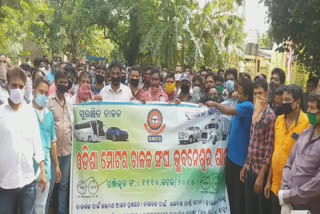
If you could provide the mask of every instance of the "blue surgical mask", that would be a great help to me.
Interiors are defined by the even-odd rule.
[[[35,100],[36,104],[40,107],[45,107],[47,105],[48,101],[48,97],[38,93],[36,96]]]
[[[226,88],[228,91],[230,93],[234,91],[234,82],[235,81],[229,80],[225,83],[226,87]]]

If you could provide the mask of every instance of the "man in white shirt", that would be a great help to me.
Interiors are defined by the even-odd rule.
[[[24,98],[23,93],[27,78],[25,72],[18,67],[8,71],[7,76],[9,95],[8,103],[0,107],[0,134],[1,138],[0,143],[1,148],[0,153],[0,213],[11,214],[16,214],[19,208],[20,214],[30,214],[35,201],[36,193],[34,165],[34,161],[38,163],[40,167],[39,189],[44,190],[46,186],[46,178],[44,164],[44,158],[37,119],[34,111],[31,106],[23,102]]]
[[[111,79],[111,84],[107,86],[106,86],[101,90],[100,95],[102,96],[102,100],[105,101],[127,102],[129,102],[134,99],[131,91],[129,87],[121,83],[121,78],[122,64],[119,62],[115,61],[111,63],[109,67]]]

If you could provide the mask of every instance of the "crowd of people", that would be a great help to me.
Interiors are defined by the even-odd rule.
[[[297,85],[285,85],[285,72],[278,68],[273,69],[270,81],[262,73],[251,80],[251,76],[246,73],[238,73],[236,69],[219,70],[215,72],[203,66],[197,72],[188,67],[177,66],[174,72],[164,68],[134,66],[127,68],[117,61],[113,61],[110,65],[62,62],[61,57],[55,57],[50,63],[47,57],[38,57],[34,59],[33,65],[29,62],[21,64],[17,67],[11,66],[7,57],[0,54],[0,147],[0,214],[23,213],[48,213],[49,207],[53,202],[58,214],[68,213],[69,185],[72,147],[73,105],[86,102],[138,102],[144,104],[151,102],[169,103],[175,105],[186,103],[216,109],[232,118],[231,128],[227,141],[227,158],[225,168],[225,175],[231,214],[289,214],[291,210],[310,210],[312,214],[320,213],[320,166],[320,91],[317,87],[319,78],[310,77],[307,83],[305,92]]]

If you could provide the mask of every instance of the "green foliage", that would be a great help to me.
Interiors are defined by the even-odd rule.
[[[275,42],[282,44],[280,51],[284,51],[292,43],[298,61],[305,65],[308,70],[313,71],[320,71],[320,42],[319,38],[320,32],[320,1],[316,0],[311,0],[307,1],[303,0],[262,0],[269,9],[269,15],[272,35]]]
[[[243,26],[243,19],[237,15],[237,9],[233,0],[223,0],[209,1],[204,8],[200,8],[197,0],[109,0],[58,0],[52,1],[48,4],[43,0],[18,0],[13,3],[8,0],[4,0],[4,5],[1,10],[0,26],[2,30],[0,34],[0,51],[14,57],[29,50],[21,45],[28,39],[36,42],[43,52],[52,55],[63,53],[74,58],[79,57],[83,54],[122,59],[127,65],[140,64],[151,64],[165,67],[174,68],[177,64],[195,67],[204,64],[223,68],[243,55],[241,45],[244,39]]]
[[[293,73],[292,84],[296,84],[300,86],[305,89],[306,83],[307,83],[308,75],[305,68],[306,67],[301,64],[299,64],[295,63],[293,66]]]

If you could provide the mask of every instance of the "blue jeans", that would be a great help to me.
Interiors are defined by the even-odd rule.
[[[66,214],[68,213],[69,205],[69,189],[70,173],[71,159],[71,155],[67,155],[67,156],[58,157],[59,164],[61,172],[61,179],[60,183],[56,184],[55,184],[56,178],[55,166],[53,162],[51,165],[51,177],[50,188],[46,205],[46,213],[48,213],[48,211],[52,194],[54,187],[56,185],[58,201],[58,214]]]
[[[0,188],[0,214],[14,214],[18,213],[18,209],[20,214],[31,214],[35,200],[36,196],[36,191],[35,182],[32,182],[32,183],[25,186],[21,188],[11,189],[4,189]]]

